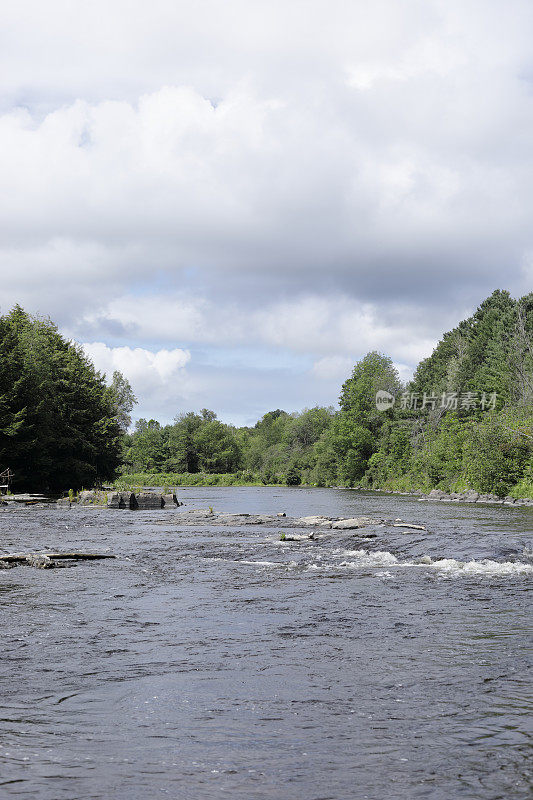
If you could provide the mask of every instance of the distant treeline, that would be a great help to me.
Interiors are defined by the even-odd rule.
[[[435,487],[454,492],[469,488],[501,495],[533,496],[533,293],[515,302],[506,291],[496,291],[482,304],[473,316],[445,335],[431,356],[420,364],[410,385],[403,386],[390,358],[373,351],[357,363],[341,390],[339,409],[316,407],[292,415],[279,409],[267,413],[254,427],[236,428],[219,421],[213,411],[180,414],[172,425],[161,426],[156,420],[139,420],[133,433],[124,438],[123,482],[147,482],[151,475],[156,483],[230,485],[252,483],[329,486],[340,485],[427,491]],[[379,389],[394,396],[394,407],[379,411],[374,400]]]
[[[170,426],[141,418],[132,433],[127,433],[135,397],[126,379],[116,371],[109,387],[77,344],[65,340],[50,321],[31,317],[18,306],[0,319],[0,467],[15,471],[15,488],[62,490],[96,485],[116,479],[123,485],[171,484],[245,485],[251,483],[329,486],[361,486],[409,491],[439,488],[449,491],[467,490],[533,497],[533,294],[514,301],[506,291],[495,291],[473,315],[443,337],[431,356],[420,364],[410,385],[403,386],[390,358],[373,351],[357,363],[341,389],[339,409],[315,407],[294,414],[278,409],[268,412],[252,427],[235,428],[218,420],[212,410],[180,414]],[[380,389],[395,399],[394,406],[378,411],[375,398]]]

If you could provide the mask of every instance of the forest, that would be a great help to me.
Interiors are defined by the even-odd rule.
[[[404,491],[428,491],[435,487],[448,491],[474,490],[498,494],[533,497],[533,293],[515,301],[508,292],[498,290],[485,300],[473,315],[444,336],[430,357],[420,363],[411,382],[404,387],[390,358],[377,352],[368,353],[355,367],[341,388],[338,408],[313,407],[296,414],[277,409],[267,413],[252,427],[236,428],[219,421],[212,410],[179,414],[172,425],[161,425],[155,420],[138,420],[134,432],[125,436],[122,484],[216,484],[227,485],[252,483],[327,486],[356,486]],[[375,397],[379,389],[395,397],[394,406],[382,412],[376,408]]]
[[[338,408],[315,406],[294,414],[277,408],[265,414],[253,427],[236,428],[217,419],[216,413],[207,409],[178,414],[172,424],[164,425],[153,419],[139,419],[131,431],[131,413],[136,400],[130,384],[118,371],[108,385],[76,343],[65,340],[50,321],[32,317],[18,306],[0,319],[0,466],[14,470],[16,487],[58,491],[115,482],[117,486],[231,485],[270,484],[325,486],[357,486],[401,491],[468,490],[533,498],[533,293],[515,301],[507,291],[496,290],[472,316],[444,335],[432,354],[420,363],[410,384],[403,385],[390,357],[373,351],[359,361],[341,388]],[[375,394],[381,390],[391,398],[390,407],[378,411]]]

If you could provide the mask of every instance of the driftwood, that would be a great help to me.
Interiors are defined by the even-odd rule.
[[[427,529],[425,526],[413,524],[405,523],[395,523],[394,522],[393,527],[410,529],[426,531]]]
[[[37,553],[13,553],[0,555],[0,562],[8,564],[27,564],[39,568],[52,568],[56,565],[55,562],[61,560],[65,561],[107,559],[113,559],[117,556],[110,554],[89,553],[75,552],[47,552]]]

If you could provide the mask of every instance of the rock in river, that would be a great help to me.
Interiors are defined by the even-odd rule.
[[[332,524],[332,529],[336,529],[345,530],[362,528],[367,526],[381,524],[382,520],[363,516],[362,517],[342,519]]]

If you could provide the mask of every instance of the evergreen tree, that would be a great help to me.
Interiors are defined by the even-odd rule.
[[[31,317],[17,305],[10,313],[1,318],[0,333],[0,401],[4,412],[0,421],[0,462],[15,472],[14,486],[50,490],[93,485],[113,477],[120,462],[121,449],[120,432],[112,400],[103,378],[94,368],[79,346],[64,339],[50,321]]]

